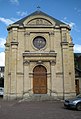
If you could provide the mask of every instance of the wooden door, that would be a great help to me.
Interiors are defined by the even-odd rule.
[[[75,80],[75,84],[76,88],[75,86],[76,90],[76,91],[77,96],[80,92],[79,91],[79,80]]]
[[[47,92],[47,73],[46,68],[40,65],[39,65],[35,67],[33,73],[33,90],[34,94],[46,94]]]

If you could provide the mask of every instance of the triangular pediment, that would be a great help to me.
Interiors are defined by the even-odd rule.
[[[36,11],[31,14],[27,16],[12,24],[8,26],[7,30],[8,30],[13,27],[23,27],[21,28],[26,27],[43,27],[41,28],[46,27],[68,27],[66,28],[70,29],[70,27],[64,23],[60,21],[45,13],[41,11]]]
[[[56,25],[60,26],[58,25],[64,25],[66,24],[56,19],[51,16],[50,16],[47,14],[41,11],[36,11],[31,14],[18,21],[13,24],[15,24],[24,25],[22,24],[26,25],[30,24],[28,25],[35,25],[33,24],[39,25],[37,24],[42,25],[40,24],[45,25],[43,24],[47,25],[45,24],[50,25],[54,25],[52,26]]]

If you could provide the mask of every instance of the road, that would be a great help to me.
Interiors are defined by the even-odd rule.
[[[63,103],[62,101],[46,101],[34,102],[36,101],[32,102],[22,101],[17,100],[13,101],[5,101],[1,99],[0,100],[0,119],[81,119],[81,111],[72,110],[66,109],[64,108]]]

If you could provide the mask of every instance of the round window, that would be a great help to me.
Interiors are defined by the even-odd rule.
[[[37,49],[41,49],[45,47],[46,43],[46,42],[45,38],[44,38],[40,36],[35,38],[34,37],[33,44]]]

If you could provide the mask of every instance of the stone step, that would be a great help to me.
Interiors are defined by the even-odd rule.
[[[56,98],[56,97],[45,94],[31,94],[33,95],[26,96],[25,95],[21,101],[51,101],[60,100]]]

